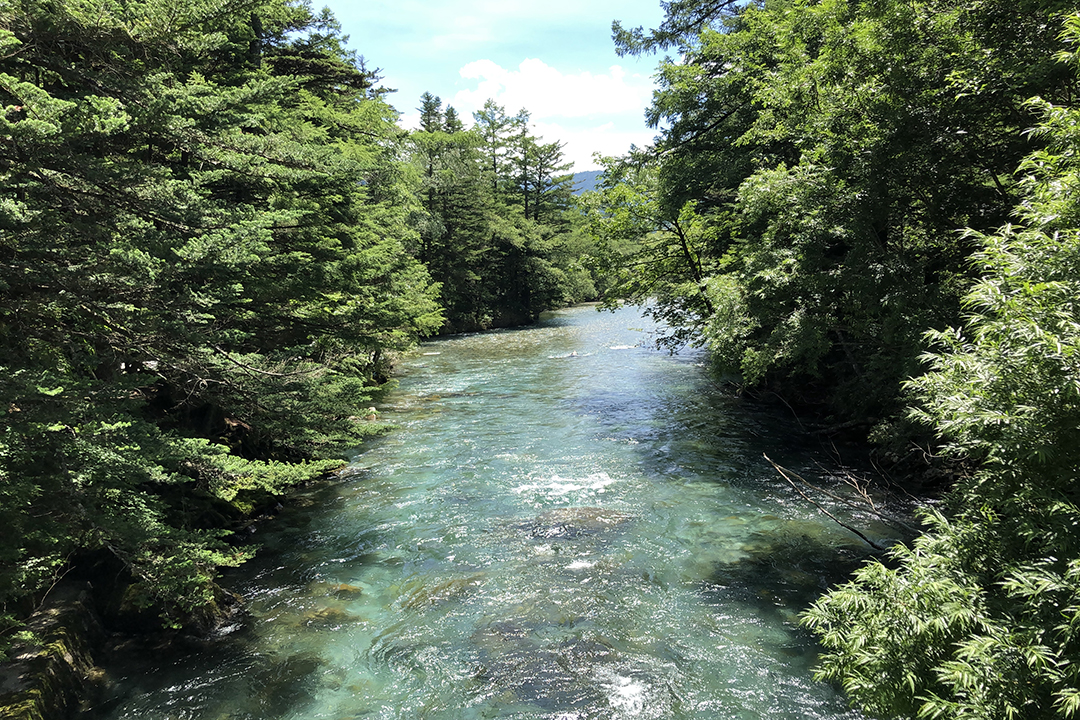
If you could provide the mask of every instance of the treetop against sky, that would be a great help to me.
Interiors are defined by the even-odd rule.
[[[655,56],[617,58],[611,38],[611,21],[618,19],[626,26],[656,27],[664,16],[658,0],[551,0],[547,2],[435,0],[378,0],[362,3],[333,0],[328,4],[350,38],[350,46],[364,56],[370,68],[380,68],[384,86],[397,90],[387,99],[402,115],[405,126],[418,126],[420,95],[428,91],[454,106],[466,121],[491,97],[512,113],[528,108],[535,131],[548,142],[563,141],[567,158],[575,163],[575,171],[593,169],[592,153],[622,154],[633,144],[640,146],[650,143],[656,133],[645,125],[644,110],[651,100]]]

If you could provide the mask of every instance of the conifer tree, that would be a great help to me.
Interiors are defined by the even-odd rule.
[[[511,118],[491,99],[474,115],[475,125],[466,131],[456,111],[428,92],[421,99],[421,129],[412,134],[413,160],[422,179],[418,195],[424,209],[415,219],[423,240],[417,252],[441,287],[441,298],[447,310],[446,332],[533,323],[543,310],[595,297],[594,281],[571,246],[589,243],[573,233],[567,213],[570,206],[571,178],[559,143],[544,144],[530,133],[527,110]]]
[[[181,4],[152,0],[116,4],[17,0],[0,9],[0,361],[4,369],[5,431],[0,439],[1,514],[14,534],[5,534],[0,553],[0,600],[5,606],[40,589],[69,563],[90,556],[112,558],[135,583],[131,596],[172,620],[213,603],[215,568],[243,560],[244,553],[224,545],[209,516],[237,516],[257,498],[341,464],[319,458],[344,444],[356,444],[373,429],[358,418],[386,370],[385,356],[442,323],[426,270],[403,251],[409,235],[395,163],[393,112],[373,89],[376,79],[344,46],[331,15],[277,0],[249,3],[241,13],[226,2]]]
[[[487,167],[493,193],[499,192],[499,180],[509,175],[507,166],[509,151],[510,138],[514,125],[514,118],[507,116],[504,107],[499,105],[492,99],[488,99],[482,109],[473,113],[476,128],[482,139],[482,145],[487,161]]]

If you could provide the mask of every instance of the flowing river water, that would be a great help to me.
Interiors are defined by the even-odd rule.
[[[821,448],[805,439],[794,421],[746,404],[711,382],[701,355],[690,350],[673,356],[651,349],[650,324],[634,307],[607,314],[580,307],[551,314],[534,328],[463,336],[427,343],[400,366],[400,386],[379,410],[401,428],[364,449],[341,481],[307,489],[253,536],[263,545],[257,558],[227,578],[248,601],[249,616],[206,643],[181,650],[122,656],[110,669],[119,685],[96,718],[149,720],[402,719],[540,718],[553,720],[860,718],[834,688],[811,679],[817,648],[796,614],[865,556],[865,545],[800,498],[761,454],[799,472],[821,474],[815,463]],[[888,530],[864,518],[855,519],[872,538],[888,539]]]

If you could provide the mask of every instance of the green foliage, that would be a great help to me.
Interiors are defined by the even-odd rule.
[[[466,131],[453,108],[443,109],[441,100],[427,92],[421,99],[421,130],[411,135],[411,157],[418,183],[412,221],[421,234],[414,253],[441,286],[441,299],[446,311],[446,332],[534,323],[541,311],[596,297],[592,275],[579,260],[592,245],[568,220],[571,175],[560,174],[570,167],[562,161],[562,145],[543,143],[528,133],[528,113],[523,110],[513,118],[491,100],[475,115],[476,126]]]
[[[259,499],[338,466],[339,460],[305,462],[359,442],[379,429],[361,417],[385,380],[388,355],[443,325],[430,275],[404,248],[415,236],[403,198],[410,197],[393,110],[381,100],[375,78],[346,50],[333,17],[304,3],[266,0],[251,3],[99,2],[16,0],[0,8],[0,363],[5,407],[0,408],[0,520],[13,530],[0,545],[0,605],[8,610],[21,596],[40,592],[75,556],[106,551],[127,567],[141,602],[153,603],[171,622],[213,601],[215,569],[244,559],[207,518],[214,501],[250,510]]]
[[[855,582],[826,595],[806,617],[829,651],[822,659],[821,676],[839,680],[856,701],[879,715],[945,718],[1074,718],[1080,708],[1080,537],[1076,532],[1080,511],[1076,480],[1080,465],[1080,280],[1080,194],[1080,110],[1036,100],[1030,106],[1043,114],[1043,123],[1034,133],[1045,145],[1020,164],[1022,203],[1015,212],[1020,225],[1006,225],[994,233],[968,233],[981,247],[975,258],[982,275],[966,297],[966,327],[928,333],[937,350],[925,356],[931,370],[908,384],[921,401],[913,416],[935,428],[950,455],[978,461],[978,472],[957,482],[948,499],[949,519],[933,516],[933,530],[910,551],[896,550],[893,569],[873,564],[857,574]],[[1080,16],[1069,18],[1066,35],[1074,44],[1080,40]]]
[[[689,40],[709,26],[738,11],[740,4],[735,0],[671,0],[662,4],[666,12],[666,17],[659,28],[646,32],[642,27],[626,29],[617,21],[613,22],[612,31],[619,56],[664,50],[673,47],[683,50],[688,48]]]
[[[658,340],[658,344],[673,349],[688,341],[697,341],[702,327],[715,312],[706,283],[717,267],[717,258],[710,256],[714,229],[705,224],[694,202],[689,202],[676,210],[668,210],[661,201],[656,168],[649,166],[637,167],[613,158],[606,158],[603,179],[597,190],[584,193],[579,202],[579,209],[586,219],[588,231],[603,251],[597,253],[596,262],[603,270],[607,284],[604,299],[610,307],[622,299],[645,305],[645,313],[660,320],[668,327]]]
[[[726,369],[799,400],[825,402],[833,414],[865,424],[900,413],[907,395],[919,401],[908,422],[931,429],[947,453],[972,471],[957,480],[944,506],[925,515],[931,532],[826,595],[804,617],[825,645],[819,676],[840,683],[856,703],[877,716],[902,718],[1062,718],[1080,713],[1080,548],[1077,473],[1080,468],[1080,204],[1080,115],[1075,107],[1080,21],[1071,3],[929,0],[864,3],[792,0],[744,4],[683,0],[665,4],[666,18],[656,31],[614,29],[621,52],[638,53],[675,48],[679,58],[662,60],[649,120],[662,130],[659,145],[612,165],[624,187],[607,187],[591,201],[591,227],[620,278],[613,295],[638,300],[655,297],[660,316],[684,328],[682,339],[706,342]],[[681,253],[670,224],[689,211],[693,253]]]
[[[918,372],[924,330],[957,324],[976,236],[955,233],[964,225],[984,234],[1003,223],[1019,196],[1010,176],[1020,159],[1042,140],[1020,134],[1035,118],[1025,101],[1036,92],[1048,98],[1069,97],[1072,80],[1053,56],[1062,48],[1054,20],[1067,3],[1005,3],[998,0],[857,3],[795,0],[742,4],[690,0],[666,3],[666,20],[654,31],[615,29],[620,52],[637,53],[677,47],[678,58],[664,58],[658,69],[659,86],[647,117],[661,131],[657,147],[625,158],[630,167],[650,166],[655,184],[650,232],[675,221],[688,205],[700,217],[698,249],[682,258],[663,243],[626,257],[625,273],[648,267],[647,276],[661,276],[672,294],[661,302],[673,307],[680,291],[686,308],[668,318],[685,327],[682,340],[718,338],[722,363],[753,387],[767,385],[794,400],[823,404],[829,413],[868,424],[901,411],[901,381]],[[730,275],[738,288],[737,330],[727,330],[712,317],[717,307],[702,300],[702,289],[717,275]],[[644,288],[621,283],[614,292],[628,299],[642,296]]]
[[[288,462],[249,460],[230,453],[227,447],[199,438],[193,438],[180,443],[183,461],[189,471],[194,471],[209,494],[236,505],[245,513],[251,510],[251,499],[259,500],[263,496],[279,496],[290,488],[307,483],[341,467],[342,461],[333,459],[299,462]]]

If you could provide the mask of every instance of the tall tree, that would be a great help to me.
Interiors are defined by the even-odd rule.
[[[401,239],[410,235],[395,174],[393,113],[373,89],[376,79],[345,52],[330,15],[276,0],[247,3],[241,13],[225,1],[184,5],[153,0],[116,4],[19,0],[0,9],[0,305],[0,365],[5,366],[6,431],[0,441],[4,522],[22,531],[0,547],[0,604],[39,589],[74,555],[110,555],[137,582],[135,595],[170,617],[212,603],[214,568],[243,559],[209,528],[199,508],[245,505],[251,497],[316,474],[340,461],[303,463],[372,432],[358,417],[385,371],[385,351],[404,348],[442,322],[426,270],[404,252]]]
[[[525,217],[530,218],[530,203],[532,199],[533,181],[533,173],[536,156],[536,138],[530,134],[529,122],[530,114],[524,107],[514,118],[510,149],[510,165],[512,169],[511,181],[506,185],[509,192],[509,202],[520,206]]]
[[[663,130],[656,155],[661,203],[668,218],[690,201],[714,228],[711,256],[724,258],[726,307],[737,313],[738,322],[713,323],[711,339],[725,363],[749,384],[768,383],[789,397],[821,403],[836,416],[868,422],[898,412],[900,380],[917,370],[923,330],[957,321],[972,244],[953,230],[965,224],[984,231],[1001,223],[1016,197],[1010,170],[1032,146],[1019,133],[1031,120],[1022,102],[1036,91],[1052,96],[1069,91],[1067,77],[1047,59],[1061,46],[1050,18],[1064,5],[1033,4],[1022,9],[994,0],[970,4],[943,2],[874,5],[786,0],[771,5],[670,2],[666,22],[654,33],[615,33],[625,53],[678,46],[681,57],[662,61],[650,120]]]
[[[490,275],[487,247],[491,238],[492,192],[487,184],[480,152],[480,138],[476,132],[464,130],[454,108],[443,109],[438,98],[426,93],[421,100],[429,120],[412,137],[413,158],[422,168],[421,192],[425,211],[417,220],[422,240],[419,256],[441,287],[441,300],[446,310],[447,330],[479,328],[489,323],[491,299],[485,278]]]
[[[419,196],[423,209],[416,218],[422,241],[417,253],[441,286],[441,297],[447,310],[445,332],[532,323],[543,310],[595,297],[593,278],[573,249],[589,243],[574,232],[566,213],[570,205],[570,180],[559,143],[544,144],[530,133],[527,110],[511,118],[492,100],[474,115],[475,126],[465,131],[454,108],[443,109],[437,97],[426,93],[422,99],[422,115],[431,119],[412,135],[413,160],[421,177]]]
[[[426,91],[421,97],[421,107],[418,109],[420,113],[420,122],[421,130],[428,133],[432,133],[439,132],[444,130],[444,118],[441,99]]]
[[[534,194],[533,205],[533,219],[539,222],[555,222],[569,208],[572,191],[572,182],[573,174],[568,172],[572,167],[572,163],[565,162],[563,153],[564,143],[543,143],[535,142],[532,148],[534,158],[532,170],[531,187]]]
[[[515,118],[506,115],[505,108],[499,105],[492,99],[488,99],[482,109],[473,113],[476,128],[482,137],[483,149],[487,159],[487,167],[493,193],[498,191],[499,179],[505,177],[509,174],[507,166],[509,153],[510,136],[515,125]]]

